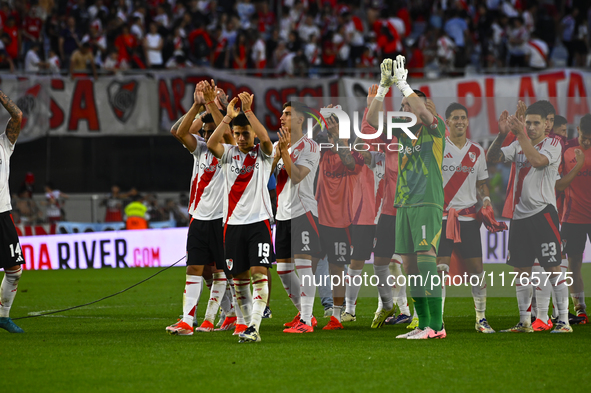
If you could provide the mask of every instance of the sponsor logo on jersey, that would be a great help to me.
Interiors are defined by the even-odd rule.
[[[451,153],[449,153],[445,155],[444,158],[451,159],[453,159],[453,157]]]
[[[427,239],[423,239],[419,244],[421,246],[427,246],[429,245],[426,240]]]
[[[302,249],[301,251],[310,251],[310,247],[307,245],[305,245]]]
[[[234,158],[232,159],[236,160],[240,160],[240,156],[238,155],[232,157]]]
[[[221,162],[218,162],[217,166],[212,164],[208,166],[204,163],[201,163],[199,168],[205,172],[216,172],[217,168],[221,168]]]
[[[114,113],[118,120],[123,123],[127,122],[134,110],[137,96],[137,91],[139,87],[139,83],[136,81],[128,81],[124,83],[119,81],[112,81],[107,88],[109,102]]]
[[[267,257],[266,257],[259,262],[262,264],[269,264],[269,261]]]
[[[577,176],[591,176],[591,170],[584,170],[586,171],[582,171],[578,172]]]
[[[473,173],[475,172],[475,168],[473,167],[461,166],[443,165],[442,168],[443,171],[458,172],[468,172]]]
[[[345,256],[342,256],[338,258],[337,261],[340,262],[346,262],[346,260]]]
[[[419,144],[415,146],[405,146],[407,147],[402,146],[402,150],[401,148],[400,152],[406,155],[410,155],[416,152],[420,152],[421,148],[421,145]]]
[[[244,166],[244,165],[240,168],[233,165],[231,166],[230,170],[235,173],[239,175],[249,173],[253,171],[254,170],[259,168],[259,164],[258,162],[253,165],[248,166]]]
[[[324,174],[326,177],[333,178],[339,178],[346,177],[350,174],[347,172],[333,172],[325,171]]]

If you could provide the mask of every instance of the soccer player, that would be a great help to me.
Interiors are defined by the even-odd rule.
[[[584,285],[581,272],[583,253],[587,239],[591,237],[591,182],[589,178],[591,174],[591,114],[587,114],[581,118],[578,128],[578,144],[570,143],[563,156],[563,177],[556,184],[557,191],[565,191],[565,196],[562,223],[561,234],[564,251],[568,256],[569,269],[573,274],[573,284],[570,288],[571,296],[577,317],[584,317],[582,324],[588,323],[584,291]]]
[[[434,115],[426,106],[426,98],[422,92],[413,90],[406,80],[408,72],[404,67],[405,56],[398,55],[396,60],[386,59],[381,63],[381,80],[377,95],[369,109],[368,122],[375,125],[378,119],[374,115],[381,106],[381,102],[391,86],[395,84],[404,96],[402,103],[402,111],[415,114],[417,124],[409,128],[415,139],[398,129],[393,130],[400,145],[398,175],[394,205],[397,209],[395,238],[396,244],[395,252],[401,255],[407,274],[417,276],[417,279],[409,280],[412,295],[419,319],[419,325],[414,331],[396,337],[412,339],[445,338],[446,334],[443,324],[442,311],[441,286],[431,280],[431,276],[437,275],[436,256],[440,240],[444,198],[442,172],[441,168],[445,143],[445,122],[439,117]]]
[[[513,327],[501,332],[534,332],[531,323],[531,312],[532,288],[529,278],[536,258],[545,271],[552,273],[548,279],[554,290],[559,317],[552,333],[566,333],[573,332],[568,320],[568,289],[560,268],[561,256],[558,214],[556,208],[555,185],[561,158],[561,147],[558,140],[546,137],[546,111],[538,105],[532,105],[526,109],[525,119],[509,115],[505,110],[499,119],[499,134],[488,150],[487,161],[492,163],[505,162],[516,162],[516,174],[512,197],[514,210],[510,228],[507,261],[517,274],[515,285],[521,321]],[[518,139],[506,147],[500,148],[510,130]],[[546,276],[533,276],[531,283],[535,283],[535,277],[545,280]],[[540,302],[545,301],[538,296]]]
[[[302,129],[305,118],[302,104],[294,101],[284,103],[281,119],[280,141],[275,144],[275,160],[277,160],[277,219],[275,249],[277,260],[277,272],[288,295],[298,312],[293,321],[285,324],[285,333],[312,333],[316,320],[312,314],[316,288],[314,284],[313,266],[318,262],[317,258],[313,263],[312,256],[321,253],[318,231],[318,214],[317,203],[314,197],[314,181],[320,157],[318,144],[305,136]]]
[[[485,333],[491,333],[495,332],[489,325],[485,316],[486,302],[486,279],[484,275],[482,257],[482,248],[480,230],[481,223],[476,218],[476,206],[479,196],[483,203],[483,207],[492,206],[487,185],[488,174],[484,150],[480,145],[466,138],[466,134],[469,124],[468,113],[466,107],[458,103],[452,103],[446,110],[446,121],[450,134],[446,139],[442,168],[444,193],[444,217],[441,230],[441,237],[437,260],[437,268],[439,272],[449,273],[449,268],[452,252],[456,247],[463,260],[469,274],[478,278],[477,283],[472,285],[472,292],[476,313],[476,330]],[[442,288],[442,299],[445,303],[445,282]]]
[[[194,96],[194,103],[183,119],[175,135],[194,157],[194,163],[190,194],[189,211],[192,217],[187,238],[187,258],[186,281],[183,299],[183,316],[180,321],[166,328],[170,334],[181,335],[192,335],[196,309],[203,286],[203,274],[205,265],[215,263],[217,268],[213,272],[212,297],[211,301],[219,304],[225,291],[226,283],[222,233],[222,219],[223,213],[222,202],[223,184],[224,180],[219,162],[207,149],[206,141],[210,138],[216,123],[221,123],[223,117],[213,101],[213,88],[205,81],[197,85]],[[205,139],[198,138],[189,132],[199,109],[203,104],[207,105],[212,114],[204,117]],[[215,314],[210,311],[199,329],[203,331],[213,331]],[[237,319],[229,317],[227,325],[235,324]]]
[[[339,139],[338,123],[335,116],[331,116],[326,119],[328,126],[328,138],[330,149],[324,144],[324,148],[320,152],[320,158],[316,196],[318,207],[319,231],[322,250],[328,257],[330,276],[343,277],[344,265],[350,263],[350,246],[351,242],[350,227],[352,222],[351,209],[353,194],[353,187],[356,183],[356,177],[364,162],[363,158],[358,152],[350,150],[347,141]],[[344,329],[341,321],[342,309],[345,292],[345,284],[339,279],[333,287],[333,314],[323,330],[333,330]]]
[[[17,326],[9,316],[10,310],[16,294],[19,280],[22,274],[21,264],[25,263],[16,229],[10,212],[11,204],[8,180],[9,176],[9,160],[14,150],[14,146],[21,130],[22,112],[10,98],[0,91],[0,102],[9,113],[10,117],[4,133],[0,137],[0,169],[3,181],[0,197],[0,232],[2,247],[0,266],[4,271],[4,277],[0,286],[0,328],[4,329],[11,333],[24,333],[24,330]]]
[[[271,170],[273,145],[270,140],[266,130],[254,114],[251,108],[254,96],[243,92],[238,95],[242,103],[243,114],[235,107],[239,98],[234,98],[227,107],[227,114],[207,143],[207,147],[221,163],[225,178],[225,190],[223,195],[224,217],[223,235],[226,266],[233,278],[237,299],[248,327],[240,336],[240,342],[261,342],[259,330],[268,297],[268,287],[267,270],[274,258],[271,236],[270,220],[273,214],[267,186]],[[223,145],[222,140],[223,136],[230,126],[238,146]],[[251,275],[253,283],[254,295],[250,290]],[[254,145],[255,135],[260,140],[260,144]]]

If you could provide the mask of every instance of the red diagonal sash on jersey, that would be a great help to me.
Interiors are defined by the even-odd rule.
[[[530,166],[524,167],[523,167],[519,170],[518,177],[518,181],[515,190],[514,202],[513,207],[513,212],[514,210],[516,205],[519,203],[522,192],[524,180],[527,175],[532,168],[531,164]]]
[[[231,188],[228,197],[228,209],[226,221],[226,225],[247,187],[254,174],[254,167],[253,170],[243,173],[239,174]],[[255,152],[254,156],[250,154],[247,155],[241,168],[247,168],[251,166],[255,165],[258,155],[258,145],[250,152]]]
[[[196,192],[198,183],[198,178],[199,178],[198,174],[197,174],[194,179],[191,186],[190,198],[190,202],[188,208],[189,211],[190,209],[193,204]]]
[[[287,171],[283,168],[282,168],[279,173],[277,177],[277,196],[279,196],[284,188],[287,181],[289,177]],[[296,159],[293,154],[297,151],[303,151],[305,144],[303,140],[290,154],[290,157],[292,161],[293,166]]]
[[[194,202],[194,208],[196,208],[205,189],[210,183],[217,170],[218,159],[214,156],[213,159],[209,167],[209,168],[213,167],[215,169],[212,171],[204,170],[204,172],[200,179],[198,184]]]
[[[379,182],[377,192],[376,190],[375,209],[375,216],[377,216],[380,207],[382,203],[382,199],[384,198],[385,187],[386,179],[384,178]]]
[[[536,50],[546,63],[547,63],[547,56],[539,45],[533,41],[530,41],[529,44]]]
[[[459,190],[470,173],[470,171],[456,171],[452,176],[447,183],[444,188],[444,210],[447,210],[448,205],[453,199]],[[478,160],[480,153],[480,149],[476,145],[472,144],[464,156],[460,165],[462,168],[465,166],[472,169]],[[470,157],[470,153],[474,153],[476,158],[472,161]]]

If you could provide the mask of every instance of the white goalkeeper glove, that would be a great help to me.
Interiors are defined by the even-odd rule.
[[[408,70],[404,68],[405,57],[399,54],[394,62],[394,76],[396,85],[405,97],[407,97],[413,93],[413,91],[406,79],[407,79]]]
[[[381,69],[381,78],[376,97],[374,98],[379,101],[383,101],[384,97],[388,93],[390,86],[396,83],[395,77],[392,73],[393,65],[393,60],[388,58],[383,60],[380,67]]]

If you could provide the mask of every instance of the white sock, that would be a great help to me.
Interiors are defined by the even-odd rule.
[[[313,308],[315,299],[316,288],[314,282],[314,274],[312,268],[312,261],[307,259],[299,259],[295,259],[295,265],[299,275],[301,283],[301,292],[300,296],[301,310],[301,314],[300,318],[307,324],[312,327]]]
[[[242,311],[239,305],[238,305],[236,293],[233,279],[228,279],[228,281],[232,295],[232,307],[234,311],[237,318],[236,323],[238,325],[246,325]]]
[[[471,290],[474,301],[475,308],[476,314],[476,320],[479,321],[485,317],[486,304],[487,292],[487,284],[485,275],[484,271],[479,274],[475,274],[478,278],[478,285],[473,285]],[[482,283],[482,285],[479,284]]]
[[[383,304],[381,299],[378,293],[378,306],[376,310],[376,313],[380,312],[383,308]]]
[[[241,311],[243,316],[244,322],[247,326],[251,326],[252,310],[253,306],[252,295],[250,289],[250,279],[245,279],[233,278],[234,285],[238,307]]]
[[[342,305],[340,306],[333,306],[333,315],[340,323],[341,321],[341,319]]]
[[[389,266],[390,273],[393,277],[394,284],[392,287],[392,294],[394,302],[400,309],[400,313],[406,315],[410,315],[410,311],[407,298],[406,291],[406,280],[398,279],[398,277],[403,276],[401,268],[401,264],[398,260],[393,258]],[[404,282],[404,285],[398,285],[399,282]],[[395,255],[396,258],[400,256]]]
[[[416,309],[416,308],[415,306],[413,313],[413,319],[418,319],[418,315]]]
[[[22,274],[22,269],[20,265],[16,271],[5,271],[4,277],[0,286],[0,317],[9,317],[9,313],[14,299],[17,291],[18,283]]]
[[[229,283],[228,285],[229,278],[226,282],[226,286],[223,297],[222,298],[220,304],[220,306],[226,317],[235,317],[235,311],[233,307],[232,300],[232,293],[230,287]]]
[[[568,325],[569,323],[568,315],[569,299],[568,288],[566,284],[566,279],[564,274],[559,275],[552,274],[549,280],[550,284],[551,283],[554,294],[554,301],[558,310],[558,320]]]
[[[258,332],[259,330],[264,311],[266,307],[269,294],[268,285],[268,276],[260,273],[256,273],[252,275],[253,287],[253,297],[252,318],[251,322],[248,326],[254,326]]]
[[[226,286],[227,282],[226,277],[224,272],[220,272],[216,273],[213,273],[213,283],[210,292],[210,296],[207,307],[205,315],[205,319],[213,324],[215,320],[215,317],[219,309],[220,305],[221,299],[224,295],[226,291]]]
[[[388,265],[378,266],[374,264],[374,274],[378,277],[379,281],[378,286],[378,291],[382,302],[382,306],[384,310],[390,310],[393,308],[393,304],[392,291],[387,281],[388,281],[389,270]]]
[[[346,312],[350,313],[351,315],[355,315],[357,299],[360,291],[361,285],[361,280],[355,278],[356,276],[360,277],[363,269],[355,270],[349,267],[348,272],[346,279],[346,292],[345,296],[346,300]]]
[[[442,315],[444,314],[444,310],[446,294],[446,286],[442,284]]]
[[[550,297],[552,292],[552,286],[549,281],[546,282],[547,275],[544,274],[545,270],[536,263],[532,268],[532,273],[537,273],[536,275],[540,280],[540,284],[534,287],[532,302],[532,314],[536,318],[541,320],[546,324],[548,320],[548,314],[550,301]]]
[[[531,326],[531,308],[532,290],[532,286],[528,284],[529,285],[522,286],[519,282],[519,275],[516,281],[516,296],[517,298],[520,317],[520,322],[525,326]]]
[[[585,296],[584,292],[580,292],[578,293],[572,293],[571,296],[573,303],[575,311],[581,310],[581,311],[585,312],[586,310]]]
[[[203,284],[203,276],[186,275],[186,281],[185,290],[183,296],[183,316],[182,321],[186,323],[192,327],[195,318],[196,310],[202,290]]]
[[[301,312],[301,306],[300,289],[301,283],[299,278],[295,271],[294,263],[289,263],[277,262],[277,273],[279,276],[286,292],[296,308]]]

